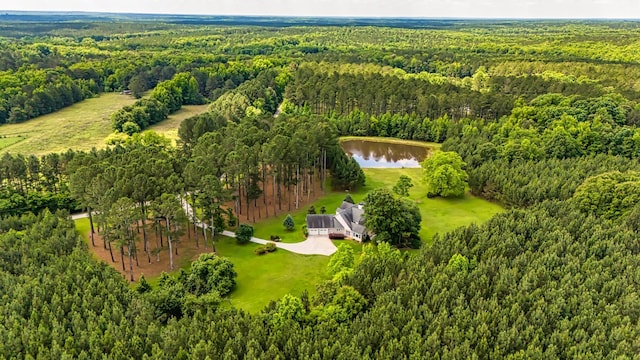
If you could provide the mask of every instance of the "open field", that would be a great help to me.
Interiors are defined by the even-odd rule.
[[[100,148],[105,146],[105,140],[112,132],[110,116],[114,112],[124,106],[132,104],[137,100],[130,96],[113,93],[103,93],[98,97],[88,99],[53,113],[42,116],[17,124],[7,124],[0,126],[0,154],[5,152],[40,155],[53,152],[63,152],[69,149],[78,150],[89,150],[94,147]],[[152,126],[147,130],[153,130],[169,138],[175,143],[179,126],[184,119],[206,111],[208,105],[183,106],[182,109],[171,115],[166,120]]]
[[[17,124],[7,124],[0,126],[0,136],[4,135],[10,137],[22,135],[27,138],[6,147],[0,147],[0,153],[5,152],[40,155],[53,152],[64,152],[70,148],[76,150],[89,150],[93,147],[103,147],[105,138],[112,132],[110,118],[111,113],[136,101],[133,97],[114,93],[103,93],[98,97],[88,99],[53,113],[45,115]]]
[[[369,191],[382,187],[391,189],[401,175],[406,175],[410,177],[414,186],[410,191],[410,198],[416,200],[422,215],[422,228],[420,234],[425,244],[429,244],[436,233],[449,231],[473,223],[481,223],[491,218],[495,214],[504,210],[501,206],[467,194],[461,198],[446,199],[438,198],[430,199],[426,197],[427,189],[421,179],[422,175],[422,169],[416,168],[397,168],[393,169],[363,169],[366,176],[366,186],[350,194],[356,202],[362,201]],[[302,227],[305,223],[308,206],[291,212],[296,226],[293,232],[287,232],[282,224],[286,214],[255,223],[255,236],[268,239],[270,235],[279,235],[283,242],[296,242],[304,240]],[[327,195],[312,203],[319,214],[321,206],[325,206],[327,213],[335,213],[336,208],[340,205],[347,192],[328,192]]]
[[[154,131],[171,139],[174,145],[176,140],[178,137],[178,130],[181,122],[190,117],[206,112],[209,105],[205,104],[206,105],[183,105],[181,109],[169,116],[166,120],[148,127],[145,131]]]

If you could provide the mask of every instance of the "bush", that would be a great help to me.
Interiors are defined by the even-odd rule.
[[[260,246],[259,246],[254,249],[254,253],[257,255],[263,255],[267,253],[268,251],[266,247],[267,246],[262,245]]]
[[[270,240],[276,242],[280,242],[281,240],[282,239],[278,236],[280,235],[270,235]]]
[[[295,225],[294,221],[291,215],[289,213],[283,222],[283,225],[287,231],[291,231],[294,229]]]
[[[273,252],[277,250],[276,244],[273,242],[269,242],[263,246],[267,252]]]
[[[308,232],[307,225],[303,225],[302,230],[305,237],[308,237]]]
[[[254,230],[252,226],[244,224],[241,224],[236,232],[236,239],[239,244],[245,244],[249,242],[253,236],[254,232]]]

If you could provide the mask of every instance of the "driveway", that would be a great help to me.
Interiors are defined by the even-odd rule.
[[[309,255],[320,255],[329,256],[336,252],[337,248],[329,238],[325,235],[317,235],[313,236],[310,236],[304,241],[297,243],[286,243],[276,242],[276,247],[285,250],[298,254]],[[254,237],[250,241],[259,244],[265,244],[270,241]],[[229,237],[235,237],[235,233],[226,230],[221,234]]]

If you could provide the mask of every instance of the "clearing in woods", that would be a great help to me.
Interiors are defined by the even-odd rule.
[[[97,97],[87,99],[53,113],[45,115],[17,124],[5,124],[0,127],[0,153],[9,152],[13,154],[36,155],[41,155],[54,152],[63,152],[69,149],[78,150],[89,150],[94,147],[101,148],[105,146],[105,140],[112,132],[110,117],[112,113],[125,106],[132,104],[137,100],[131,96],[114,93],[104,93]],[[186,118],[206,111],[208,105],[185,106],[166,120],[149,128],[175,141],[180,122]]]

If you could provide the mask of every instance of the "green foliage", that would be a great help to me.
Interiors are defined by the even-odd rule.
[[[572,198],[577,188],[588,178],[608,171],[617,170],[623,172],[631,170],[640,172],[640,167],[637,162],[626,159],[620,156],[602,155],[595,155],[561,160],[557,159],[549,159],[538,161],[518,161],[510,163],[504,160],[489,161],[469,171],[471,190],[474,194],[512,206],[524,207],[548,200],[555,199],[566,200]]]
[[[236,284],[235,278],[237,277],[233,264],[229,259],[223,258],[211,253],[207,254],[201,254],[198,259],[191,264],[191,268],[185,284],[186,289],[191,293],[197,296],[203,295],[215,291],[221,296],[225,296],[233,290]]]
[[[314,206],[312,205],[308,208],[307,213],[308,214],[316,214],[316,211]]]
[[[1,167],[6,215],[44,207],[36,199],[71,193],[83,207],[95,207],[100,227],[124,235],[130,206],[124,198],[134,201],[142,219],[145,203],[172,225],[183,225],[174,200],[188,192],[208,223],[220,229],[220,219],[232,218],[218,206],[229,199],[220,182],[245,196],[241,216],[260,216],[248,205],[260,195],[263,180],[275,179],[274,214],[282,193],[301,196],[330,173],[336,189],[357,189],[364,185],[363,171],[337,147],[336,135],[369,135],[442,142],[444,151],[456,151],[467,165],[472,192],[511,206],[529,208],[502,213],[485,225],[473,225],[436,236],[432,245],[408,256],[382,241],[408,242],[421,218],[408,201],[379,193],[367,202],[367,216],[383,228],[350,273],[320,287],[314,297],[288,295],[256,316],[222,306],[217,289],[197,296],[188,285],[191,274],[163,275],[158,286],[141,294],[129,288],[118,272],[91,259],[65,214],[11,217],[0,220],[0,358],[233,358],[245,353],[247,358],[394,358],[633,358],[638,352],[638,190],[635,174],[640,147],[638,93],[639,57],[632,39],[638,28],[632,21],[512,22],[499,26],[482,22],[401,21],[379,20],[383,27],[236,27],[167,23],[166,16],[157,15],[151,32],[147,21],[9,21],[1,28],[0,50],[0,123],[19,122],[66,106],[102,91],[134,90],[137,96],[151,88],[151,99],[113,115],[118,126],[132,121],[141,129],[184,104],[211,99],[213,113],[184,124],[179,151],[168,150],[164,145],[122,142],[109,149],[44,161],[3,159]],[[467,199],[424,199],[419,207],[436,206],[468,205]],[[284,252],[278,252],[260,262],[272,267]],[[374,180],[367,186],[393,186],[398,173],[389,182]],[[216,285],[197,280],[199,292]],[[283,115],[271,117],[283,97]],[[456,172],[447,170],[439,174],[446,180]],[[168,225],[166,235],[176,236],[176,229]],[[415,182],[414,195],[422,185]]]
[[[420,246],[420,241],[419,234],[422,218],[419,210],[414,201],[406,199],[398,199],[393,196],[389,190],[383,188],[374,190],[365,197],[366,228],[375,234],[374,241],[378,242],[388,242],[396,246],[403,247],[411,247],[416,248]]]
[[[304,308],[301,299],[290,294],[286,294],[277,302],[275,311],[271,317],[271,324],[277,329],[281,329],[282,327],[289,326],[293,322],[298,322],[302,320],[304,312]]]
[[[393,188],[393,192],[401,196],[408,197],[409,195],[409,189],[413,187],[412,183],[411,178],[405,175],[401,175],[398,181],[394,186]]]
[[[427,184],[429,197],[440,196],[444,197],[459,196],[463,195],[467,184],[468,176],[464,168],[466,165],[458,154],[454,152],[437,152],[423,161],[422,165],[425,175],[425,179]]]
[[[354,252],[351,246],[347,244],[340,244],[337,250],[331,257],[329,261],[328,268],[328,272],[330,276],[335,277],[344,272],[348,272],[353,269],[355,262]]]
[[[277,247],[275,243],[273,242],[268,242],[264,245],[267,252],[273,252],[277,250]]]
[[[249,243],[254,234],[254,229],[252,226],[245,224],[241,224],[238,228],[235,234],[236,234],[236,239],[239,245],[240,244],[245,244]]]
[[[295,224],[293,218],[289,213],[285,218],[283,222],[283,224],[284,228],[288,231],[293,231],[295,226]]]
[[[465,256],[458,254],[454,254],[449,260],[448,265],[447,263],[447,268],[456,272],[460,272],[465,273],[469,271],[469,261]]]
[[[587,178],[577,189],[573,197],[582,211],[598,216],[605,216],[609,218],[619,218],[627,213],[640,202],[640,173],[633,171],[622,173],[617,171],[615,172],[610,172]]]
[[[139,293],[143,294],[151,291],[152,289],[151,285],[149,283],[144,276],[145,275],[141,275],[138,281],[138,283],[136,287],[136,291]]]

